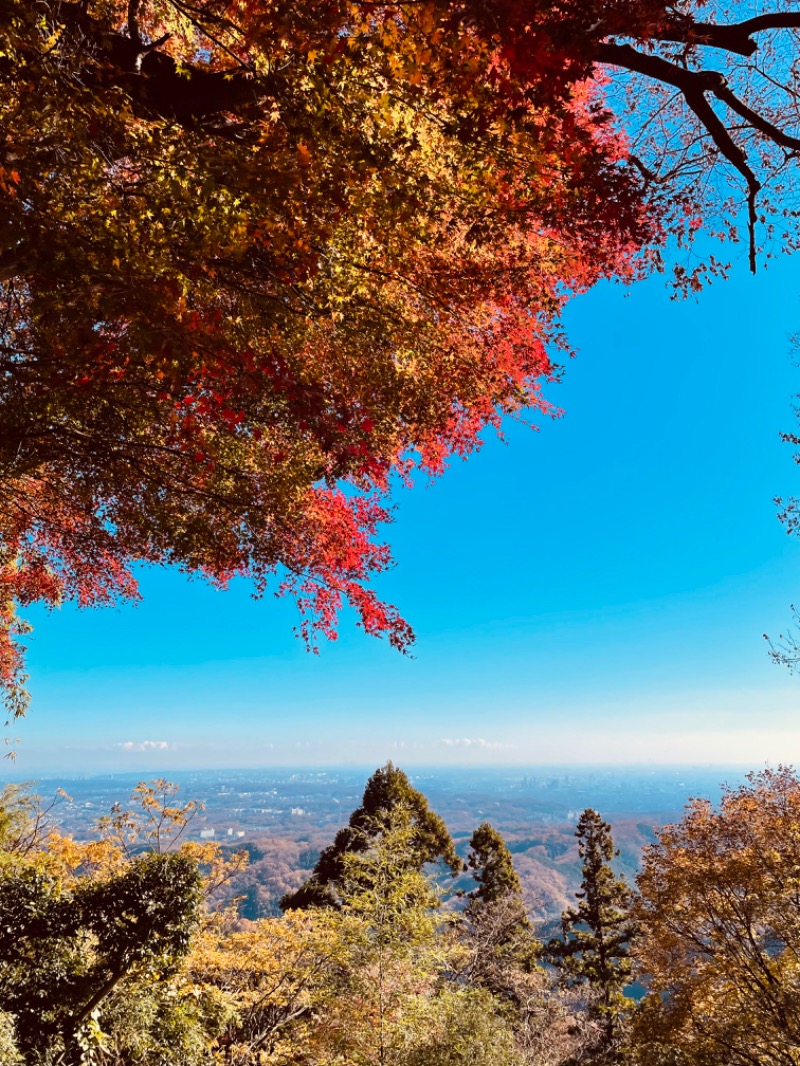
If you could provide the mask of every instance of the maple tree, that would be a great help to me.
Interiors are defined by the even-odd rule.
[[[24,710],[21,608],[34,602],[101,604],[136,595],[135,563],[172,563],[223,585],[235,575],[248,576],[262,592],[277,571],[279,591],[296,596],[306,639],[335,634],[337,613],[349,602],[365,630],[405,649],[413,634],[395,607],[380,602],[368,581],[390,561],[377,535],[393,476],[440,472],[448,457],[474,449],[482,429],[519,410],[548,411],[541,384],[555,375],[559,312],[567,298],[605,277],[633,277],[641,247],[656,248],[666,228],[690,236],[702,217],[719,160],[745,187],[754,260],[757,197],[781,178],[799,143],[785,129],[795,99],[774,34],[795,32],[800,15],[780,3],[775,14],[715,25],[698,17],[701,4],[607,0],[594,5],[566,0],[408,0],[404,3],[190,0],[2,0],[0,23],[0,672],[13,714]],[[615,127],[600,84],[611,67],[656,85],[656,121],[633,120],[630,145]],[[743,73],[744,89],[702,67],[709,49]],[[767,38],[764,66],[748,61]],[[757,98],[749,105],[744,94],[760,77]]]

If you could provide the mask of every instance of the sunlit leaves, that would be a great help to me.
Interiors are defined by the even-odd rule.
[[[798,1009],[800,930],[800,783],[790,770],[781,768],[753,774],[741,788],[726,790],[718,810],[705,800],[693,800],[681,822],[660,831],[658,843],[648,848],[639,882],[638,921],[642,936],[637,951],[642,969],[649,974],[652,989],[636,1027],[642,1062],[656,1062],[679,1055],[687,1060],[731,1064],[762,1062],[794,1064],[800,1044],[800,1013]]]
[[[636,250],[649,234],[637,178],[619,166],[623,144],[597,102],[583,61],[552,78],[561,54],[540,27],[531,39],[518,10],[497,11],[499,35],[467,4],[240,4],[105,0],[87,5],[7,4],[0,148],[0,281],[4,305],[0,341],[0,680],[12,691],[21,671],[13,604],[104,603],[137,593],[130,569],[135,562],[172,563],[221,583],[243,574],[263,590],[277,570],[279,589],[297,596],[310,644],[320,632],[334,637],[339,609],[349,603],[364,629],[406,649],[413,635],[395,608],[381,603],[368,582],[391,561],[377,539],[393,474],[441,471],[450,456],[473,450],[483,429],[524,408],[548,412],[540,386],[554,374],[562,303],[603,276],[631,274]]]

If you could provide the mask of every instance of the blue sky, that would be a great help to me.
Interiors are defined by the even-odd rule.
[[[729,281],[715,283],[694,301],[674,302],[662,278],[632,287],[604,286],[572,303],[567,331],[580,353],[548,395],[566,414],[534,432],[517,424],[436,482],[398,493],[395,523],[386,530],[398,565],[377,586],[414,626],[418,640],[413,659],[363,635],[345,616],[340,640],[309,656],[291,632],[296,616],[291,603],[251,599],[244,584],[222,593],[163,570],[142,574],[143,604],[118,610],[34,612],[29,658],[33,702],[28,717],[17,725],[19,774],[118,768],[145,772],[182,768],[348,763],[374,766],[390,757],[403,764],[590,762],[748,764],[800,761],[800,681],[769,662],[762,631],[776,635],[789,622],[789,603],[800,600],[800,543],[787,537],[776,519],[773,497],[800,489],[791,449],[778,436],[795,425],[792,404],[800,385],[788,338],[800,325],[800,262],[784,258],[751,278],[742,258]]]

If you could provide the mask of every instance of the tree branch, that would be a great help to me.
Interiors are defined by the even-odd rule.
[[[80,1028],[89,1017],[94,1009],[108,996],[126,975],[130,967],[114,969],[108,979],[95,990],[83,1006],[74,1011],[70,1018],[67,1033],[74,1038]]]
[[[653,38],[660,41],[686,44],[692,46],[701,46],[712,47],[744,56],[750,56],[756,51],[758,46],[751,38],[749,33],[739,25],[717,25],[694,21],[688,17],[669,24],[665,29],[654,33]]]
[[[795,151],[800,150],[800,138],[792,136],[786,133],[777,126],[761,116],[742,101],[729,89],[729,88],[725,82],[713,89],[714,95],[727,104],[730,109],[746,120],[753,129],[757,130],[770,140],[777,144]]]
[[[740,23],[735,27],[749,35],[773,29],[785,29],[800,28],[800,11],[793,12],[772,12],[753,17]]]
[[[140,4],[140,0],[129,0],[127,16],[127,24],[128,34],[132,40],[140,46],[143,44],[138,19],[138,11]]]
[[[750,165],[746,153],[733,139],[727,128],[713,109],[706,96],[710,91],[753,125],[753,117],[757,119],[759,132],[774,129],[782,139],[777,143],[794,142],[792,146],[800,146],[800,141],[790,137],[755,114],[728,89],[724,76],[715,71],[692,71],[672,63],[658,56],[642,53],[629,45],[604,42],[595,46],[595,57],[597,61],[621,67],[673,86],[680,90],[688,106],[694,113],[708,133],[718,150],[744,179],[747,187],[749,246],[749,262],[751,271],[755,273],[756,263],[755,225],[756,221],[756,199],[761,186]]]
[[[691,46],[712,47],[746,57],[753,55],[758,50],[758,43],[752,39],[753,34],[774,29],[789,29],[800,28],[800,11],[767,13],[736,23],[723,25],[696,21],[688,16],[676,18],[662,29],[653,33],[652,40],[680,43]]]
[[[184,63],[179,71],[172,57],[158,50],[167,37],[145,44],[141,38],[137,18],[139,0],[129,0],[127,32],[119,32],[87,12],[82,4],[64,1],[54,7],[42,0],[35,0],[46,20],[75,33],[82,42],[89,42],[86,62],[79,76],[84,85],[102,91],[112,88],[122,89],[131,100],[137,117],[147,119],[167,119],[188,127],[202,126],[222,112],[241,113],[259,105],[280,87],[275,76],[255,78],[247,70],[214,71]]]
[[[0,253],[0,284],[12,280],[25,272],[30,260],[30,250],[21,245]]]

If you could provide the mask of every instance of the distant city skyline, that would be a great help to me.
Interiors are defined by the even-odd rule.
[[[791,496],[800,482],[791,449],[778,435],[797,426],[791,405],[800,388],[800,369],[792,362],[789,337],[800,327],[800,268],[784,258],[752,278],[740,260],[730,281],[714,283],[694,301],[673,302],[662,278],[632,287],[604,286],[575,301],[567,316],[567,332],[580,355],[566,367],[564,382],[544,391],[566,414],[535,431],[510,423],[506,443],[492,439],[466,463],[457,462],[436,484],[398,491],[396,522],[385,531],[398,565],[377,586],[379,594],[397,605],[418,632],[413,659],[361,634],[345,614],[339,640],[310,656],[290,632],[297,619],[291,603],[252,599],[241,584],[222,594],[170,571],[142,573],[143,604],[111,611],[34,610],[28,662],[33,700],[28,718],[10,727],[21,740],[14,770],[22,779],[45,770],[162,769],[337,763],[379,765],[388,758],[429,765],[520,765],[533,762],[751,765],[800,762],[800,680],[769,663],[762,631],[776,637],[790,622],[789,604],[800,599],[800,546],[777,523],[774,496]]]

